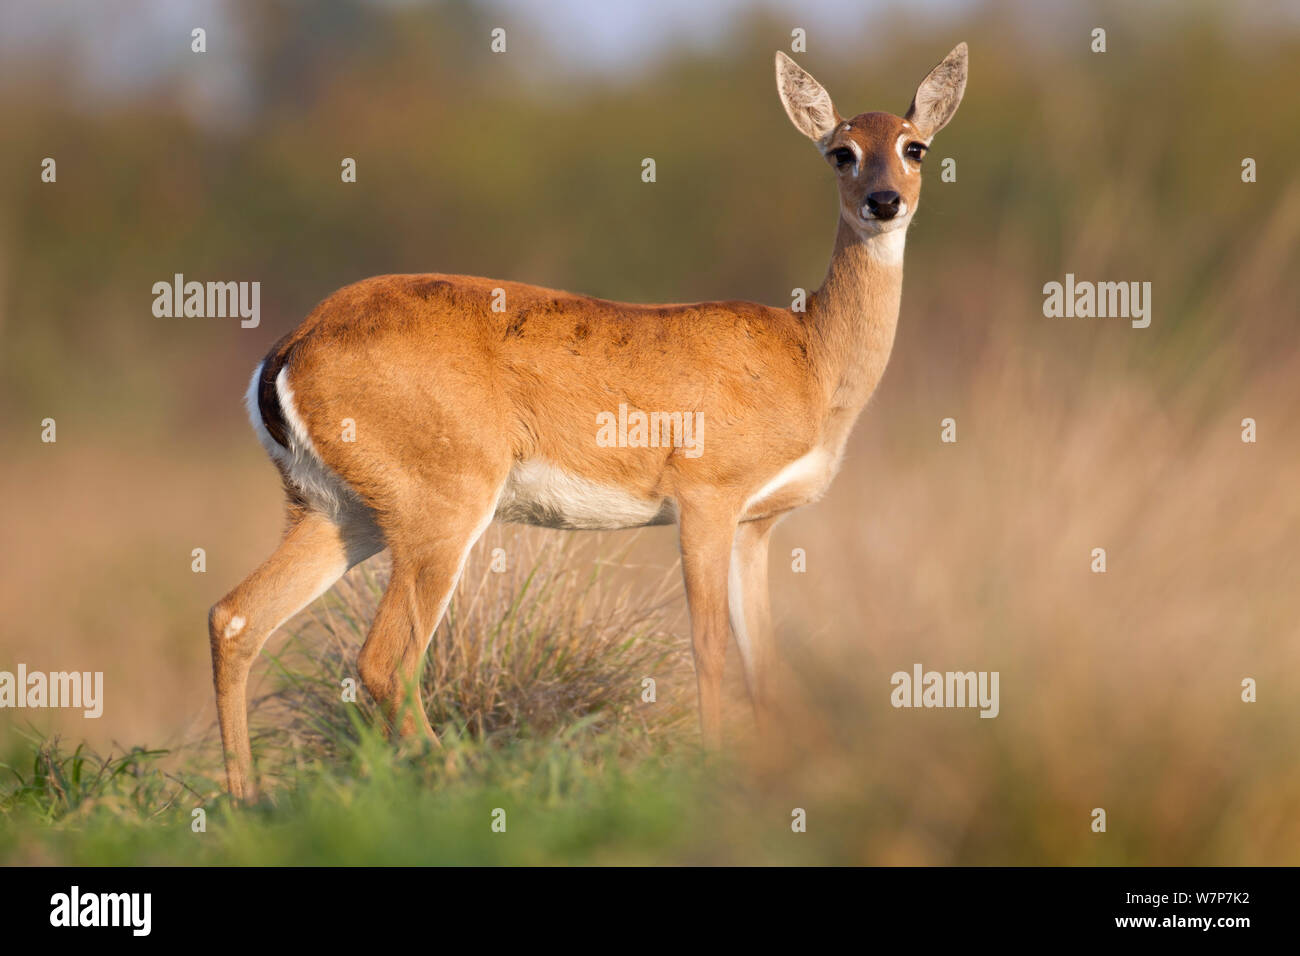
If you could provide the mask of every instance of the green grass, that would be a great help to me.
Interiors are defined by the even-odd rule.
[[[394,747],[382,732],[374,706],[362,690],[351,703],[341,689],[384,583],[384,571],[366,568],[349,579],[270,658],[270,688],[253,707],[255,751],[265,794],[255,806],[239,806],[224,795],[219,748],[212,732],[173,752],[139,747],[102,756],[81,745],[31,735],[0,768],[0,861],[8,863],[119,864],[505,864],[709,862],[735,858],[725,837],[737,799],[736,768],[701,752],[696,741],[683,643],[669,632],[663,595],[618,589],[607,578],[616,561],[603,559],[574,572],[565,537],[513,538],[513,570],[499,575],[486,567],[491,547],[466,575],[424,674],[423,689],[443,746]],[[662,690],[654,704],[641,701],[643,675],[654,675]],[[774,832],[788,831],[788,810],[771,818]]]
[[[5,796],[0,827],[0,858],[9,863],[130,864],[364,864],[632,862],[690,853],[694,797],[706,778],[706,766],[697,759],[673,759],[652,744],[629,756],[627,741],[602,733],[597,721],[582,720],[551,737],[492,743],[464,738],[446,741],[443,751],[399,754],[377,731],[364,727],[337,760],[313,762],[296,770],[259,804],[240,808],[223,796],[213,778],[164,770],[164,754],[138,750],[113,758],[64,751],[57,742],[39,742],[29,771],[14,770],[18,785]],[[206,832],[194,832],[194,808],[203,807]],[[505,833],[492,830],[497,808],[505,811]]]
[[[275,789],[254,806],[239,806],[229,799],[197,755],[137,749],[109,758],[62,746],[58,740],[32,741],[25,766],[5,765],[11,780],[0,807],[0,862],[12,864],[127,865],[608,864],[814,862],[838,855],[825,838],[801,846],[790,830],[790,811],[777,797],[746,787],[747,776],[737,765],[687,744],[653,741],[643,730],[615,734],[597,718],[588,716],[546,737],[515,735],[504,741],[450,736],[439,750],[399,751],[377,730],[362,724],[329,760],[314,759],[284,773]],[[194,830],[196,807],[205,811],[203,832]],[[493,830],[503,809],[505,832]],[[185,769],[167,769],[179,756]]]
[[[1283,694],[1245,709],[1217,685],[1221,666],[1166,677],[1168,657],[1135,657],[1107,683],[1033,663],[1074,645],[1043,645],[1052,628],[1009,623],[994,634],[1008,686],[1029,691],[1006,699],[998,721],[982,721],[966,710],[902,711],[888,704],[888,668],[863,659],[882,651],[865,641],[790,648],[789,693],[776,734],[757,741],[733,673],[726,726],[730,745],[719,755],[699,749],[690,661],[670,608],[655,589],[620,589],[612,560],[576,560],[563,536],[511,536],[511,571],[497,574],[472,563],[422,676],[426,706],[443,746],[393,747],[363,690],[353,703],[343,689],[383,580],[382,568],[364,570],[338,588],[268,654],[252,721],[263,799],[247,807],[226,798],[219,745],[212,731],[169,751],[134,747],[98,755],[83,745],[31,734],[0,760],[0,863],[92,865],[533,864],[1293,864],[1297,778],[1287,747],[1296,709]],[[915,654],[906,627],[879,628],[894,660]],[[1119,629],[1093,629],[1107,656],[1113,660],[1126,639]],[[1102,836],[1089,827],[1093,807],[1106,807],[1111,828]],[[792,832],[794,809],[806,810],[807,832]],[[657,700],[641,699],[645,676],[656,680]],[[505,832],[493,830],[497,810],[505,813]],[[475,561],[489,560],[495,537]]]

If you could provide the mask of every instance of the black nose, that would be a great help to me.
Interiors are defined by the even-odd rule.
[[[870,211],[878,218],[886,220],[891,219],[898,213],[901,197],[896,191],[879,191],[868,194],[867,205]]]

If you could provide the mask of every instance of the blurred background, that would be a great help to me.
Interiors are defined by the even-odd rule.
[[[1300,863],[1299,502],[1300,364],[1294,345],[1300,288],[1300,6],[1279,2],[1022,3],[1000,2],[467,2],[83,2],[0,6],[0,492],[0,669],[105,671],[105,716],[94,722],[62,712],[0,712],[0,742],[27,724],[93,741],[174,745],[213,721],[205,612],[274,548],[282,519],[279,481],[248,427],[241,401],[250,371],[272,343],[336,287],[375,273],[432,271],[489,275],[637,302],[745,298],[779,306],[822,280],[834,234],[837,200],[829,169],[782,113],[771,58],[803,28],[808,50],[792,54],[828,88],[841,112],[904,111],[920,78],[961,39],[971,46],[970,86],[954,122],[936,139],[909,244],[902,313],[892,361],[828,497],[777,528],[772,573],[778,637],[804,704],[797,721],[806,746],[782,768],[837,807],[852,862]],[[888,676],[917,662],[938,670],[1000,670],[1002,715],[891,709]],[[1080,279],[1151,282],[1153,321],[1142,331],[1119,319],[1045,319],[1041,287],[1071,272]],[[180,272],[190,279],[261,281],[261,324],[154,317],[152,285]],[[666,528],[636,538],[637,560],[671,572],[675,535]],[[1094,806],[1111,815],[1105,844],[1087,830]],[[749,722],[733,654],[734,725]],[[1092,548],[1107,548],[1108,573],[1090,573]],[[956,419],[958,443],[939,443],[940,420]],[[1259,681],[1258,703],[1240,702],[1244,677]],[[1258,443],[1241,442],[1242,418],[1258,421]],[[42,158],[57,160],[57,183],[40,182]],[[192,28],[205,28],[207,53],[190,52]],[[40,442],[45,417],[57,419],[57,444]],[[357,182],[339,181],[343,158],[356,159]],[[507,52],[489,51],[494,27],[506,29]],[[656,159],[657,182],[641,182],[642,158]],[[1106,53],[1091,52],[1093,27],[1107,30]],[[939,181],[942,159],[956,159],[956,182]],[[1241,182],[1244,158],[1257,161],[1257,183]],[[792,549],[807,551],[806,573],[791,570]],[[190,570],[197,547],[207,550],[206,573]]]

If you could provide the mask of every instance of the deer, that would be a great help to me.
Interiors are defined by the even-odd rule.
[[[835,239],[825,279],[798,310],[735,300],[679,304],[628,304],[519,283],[452,274],[383,275],[347,285],[320,302],[300,325],[277,342],[255,370],[244,398],[253,430],[281,473],[288,524],[273,555],[209,610],[214,686],[229,792],[236,800],[257,798],[248,728],[247,685],[251,666],[272,633],[325,592],[354,565],[387,548],[392,570],[357,660],[358,677],[382,713],[389,736],[440,745],[420,700],[419,670],[474,545],[492,521],[574,530],[608,530],[677,524],[702,738],[707,749],[721,745],[723,662],[734,635],[759,732],[771,724],[775,650],[767,568],[771,531],[781,517],[822,497],[839,469],[851,430],[881,379],[892,350],[900,308],[904,244],[919,202],[922,160],[935,135],[950,122],[965,92],[968,52],[962,42],[924,77],[904,117],[872,111],[844,120],[821,84],[781,51],[775,61],[778,96],[792,124],[813,142],[835,177],[838,193]],[[597,442],[597,423],[623,406],[677,423],[677,413],[699,422],[696,455],[674,442]]]

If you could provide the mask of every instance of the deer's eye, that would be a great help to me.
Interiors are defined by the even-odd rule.
[[[924,144],[919,142],[911,142],[905,147],[904,152],[907,157],[919,163],[922,159],[928,147]]]
[[[828,155],[830,159],[837,169],[843,169],[853,164],[855,158],[851,149],[845,147],[841,147],[830,151]]]

